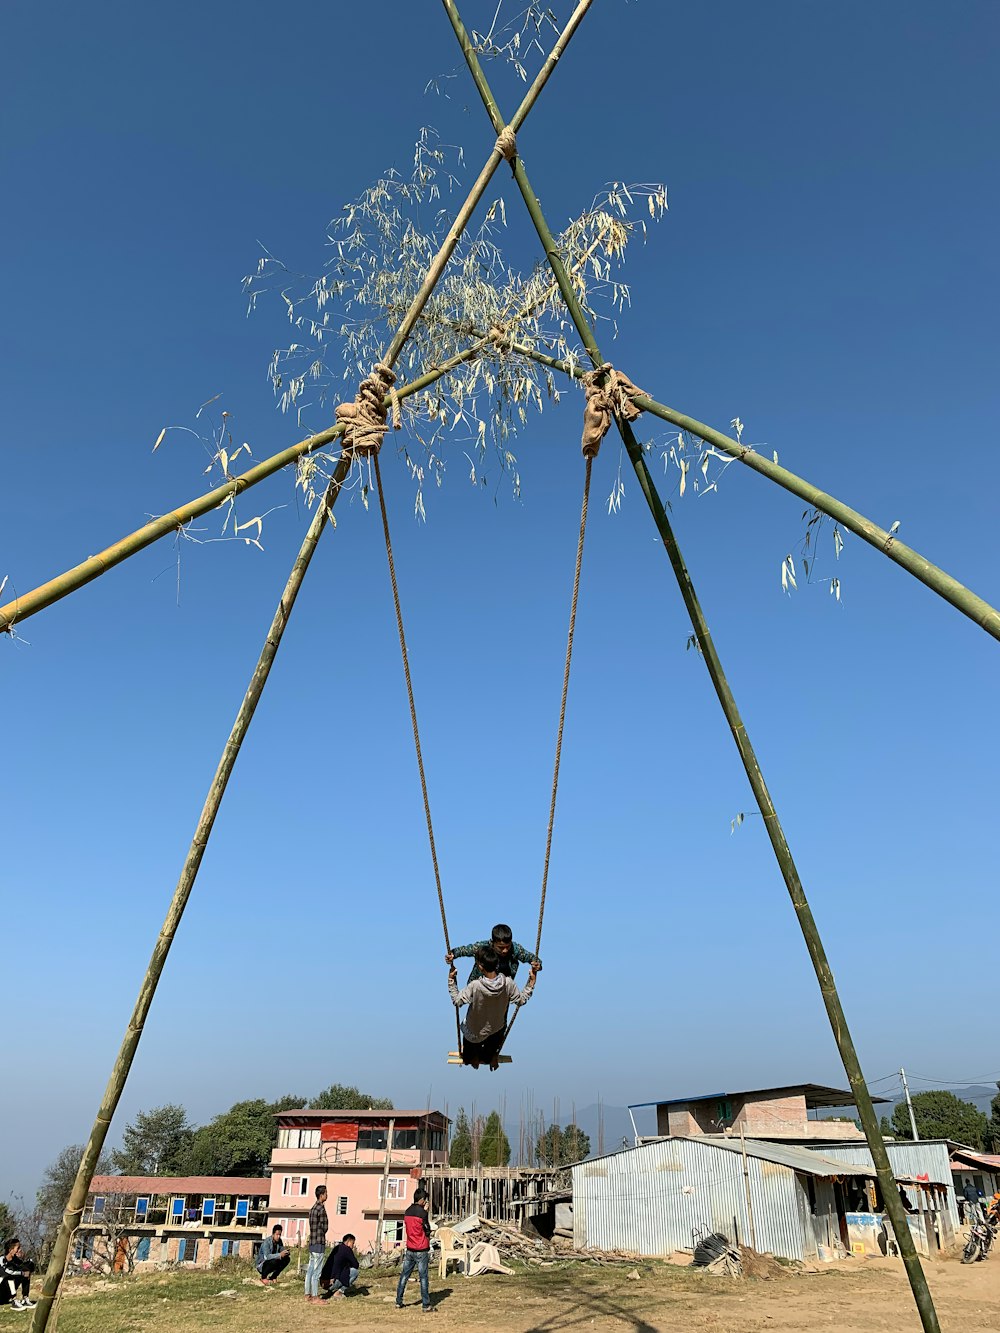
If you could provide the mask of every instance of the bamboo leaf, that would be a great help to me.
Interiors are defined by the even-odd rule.
[[[153,446],[152,452],[156,451],[164,439],[168,429],[164,427],[159,434]]]

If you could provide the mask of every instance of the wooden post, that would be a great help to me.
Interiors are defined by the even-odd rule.
[[[393,1136],[395,1121],[394,1117],[390,1117],[387,1137],[386,1156],[382,1179],[380,1204],[377,1225],[376,1242],[380,1256],[383,1249],[383,1238],[382,1234],[387,1190],[387,1182],[391,1164]]]
[[[749,1224],[751,1249],[757,1250],[756,1237],[750,1180],[745,1140],[744,1126],[741,1119],[739,1127],[745,1190]]]

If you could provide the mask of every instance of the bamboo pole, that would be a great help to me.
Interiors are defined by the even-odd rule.
[[[58,1232],[31,1325],[31,1333],[44,1333],[66,1267],[70,1238],[78,1225],[98,1160],[129,1073],[148,1012],[185,907],[191,893],[228,780],[265,685],[296,598],[334,504],[351,469],[351,456],[342,454],[293,565],[256,668],[219,763],[165,921],[140,988],[140,992],[82,1157]],[[437,280],[504,154],[497,144],[469,194],[456,220],[431,264],[428,275]],[[512,125],[522,124],[592,0],[582,0],[524,98]],[[385,356],[384,362],[391,368],[432,292],[434,283],[424,280]]]
[[[60,599],[192,519],[211,510],[299,458],[331,443],[342,431],[342,427],[332,427],[264,461],[204,495],[147,524],[101,552],[28,593],[0,607],[0,632]],[[503,157],[501,149],[495,145],[427,272],[427,276],[403,317],[383,360],[392,367],[414,326]],[[516,133],[525,120],[593,1],[580,0],[509,124]],[[413,394],[439,379],[446,370],[438,369],[405,387]]]
[[[384,1248],[383,1239],[383,1230],[387,1192],[387,1183],[392,1161],[392,1148],[395,1123],[395,1117],[390,1117],[387,1137],[386,1156],[381,1183],[381,1190],[376,1235],[376,1242],[377,1250],[380,1257]]]
[[[151,521],[86,560],[0,607],[0,633],[10,631],[15,624],[42,610],[85,585],[168,534],[182,529],[187,522],[218,507],[293,463],[333,443],[343,432],[344,426],[336,425],[309,437],[273,455],[221,485]],[[482,341],[398,389],[398,398],[405,399],[428,388],[460,365],[480,354]],[[387,410],[392,404],[388,394],[383,401]]]
[[[639,408],[698,437],[804,501],[859,537],[908,572],[995,638],[1000,640],[1000,611],[890,532],[848,505],[746,445],[696,419],[640,393],[630,393],[629,397]],[[550,356],[511,339],[507,344],[512,351],[575,378],[581,378],[584,372],[580,367],[566,360]]]
[[[665,511],[629,423],[616,416],[617,425],[666,550],[709,673],[735,741],[810,954],[834,1037],[854,1096],[883,1195],[925,1333],[941,1333],[936,1312],[895,1183],[893,1173],[822,940],[764,778],[718,656],[688,572]],[[513,167],[516,180],[573,322],[596,369],[604,363],[589,322],[574,292],[558,248],[519,156]],[[453,0],[442,0],[493,125],[503,120]]]

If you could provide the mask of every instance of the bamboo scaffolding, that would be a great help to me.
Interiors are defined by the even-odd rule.
[[[124,1088],[165,962],[195,881],[229,779],[265,685],[299,591],[333,507],[353,464],[350,455],[342,454],[293,565],[251,680],[213,779],[182,871],[149,964],[82,1157],[57,1235],[31,1325],[31,1333],[44,1333],[65,1271],[70,1240],[80,1220],[100,1153]],[[500,145],[495,145],[428,270],[428,274],[399,327],[383,360],[391,368],[409,336],[497,167],[504,158]],[[581,0],[527,92],[511,124],[516,129],[527,115],[593,0]]]
[[[689,574],[662,503],[630,425],[616,414],[616,423],[668,555],[714,687],[738,749],[811,958],[831,1027],[857,1106],[883,1196],[925,1333],[941,1333],[936,1312],[896,1186],[888,1157],[834,979],[817,926],[760,767],[721,664]],[[596,369],[604,363],[590,324],[575,294],[552,233],[527,175],[520,155],[514,163],[515,178],[574,325]],[[442,0],[484,105],[495,127],[503,122],[498,107],[453,0]]]

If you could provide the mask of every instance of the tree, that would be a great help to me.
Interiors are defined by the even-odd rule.
[[[45,1169],[41,1186],[37,1192],[38,1217],[43,1237],[48,1238],[57,1230],[70,1196],[77,1171],[84,1150],[82,1145],[70,1145],[63,1149],[52,1163]],[[95,1175],[108,1174],[111,1166],[110,1159],[103,1155],[98,1159]]]
[[[1000,1153],[1000,1080],[997,1084],[998,1093],[991,1100],[987,1134],[989,1152]]]
[[[503,1166],[509,1164],[511,1153],[510,1142],[505,1132],[498,1111],[492,1111],[486,1119],[479,1142],[479,1161],[484,1166]]]
[[[14,1214],[7,1204],[0,1202],[0,1241],[5,1241],[17,1233],[16,1224]]]
[[[180,1166],[185,1174],[251,1176],[260,1175],[269,1161],[276,1134],[275,1112],[302,1105],[302,1098],[287,1095],[275,1102],[258,1099],[239,1102],[195,1131]]]
[[[575,1125],[570,1125],[563,1128],[554,1123],[540,1135],[536,1147],[536,1156],[541,1165],[556,1166],[564,1165],[582,1160],[589,1155],[591,1146],[589,1136]]]
[[[376,1098],[361,1092],[358,1088],[335,1083],[318,1094],[308,1105],[313,1109],[348,1110],[353,1109],[366,1110],[393,1109],[393,1103],[390,1099]]]
[[[952,1092],[940,1090],[928,1090],[914,1094],[911,1098],[918,1134],[921,1139],[947,1139],[981,1150],[988,1133],[989,1123],[985,1114],[972,1103],[959,1098]],[[895,1107],[891,1119],[892,1130],[897,1138],[911,1140],[913,1136],[907,1107],[904,1101]]]
[[[146,1111],[140,1111],[132,1124],[127,1125],[123,1133],[122,1146],[111,1154],[112,1162],[116,1171],[124,1175],[177,1174],[185,1158],[195,1131],[188,1122],[185,1108],[178,1104],[168,1104]]]
[[[457,1114],[449,1155],[449,1164],[454,1167],[468,1167],[472,1165],[473,1157],[471,1128],[464,1108],[460,1107]]]

